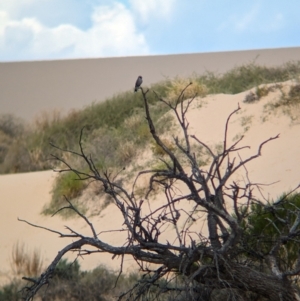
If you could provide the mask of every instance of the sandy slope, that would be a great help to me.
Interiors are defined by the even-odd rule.
[[[40,112],[56,109],[61,110],[65,113],[72,109],[80,109],[94,101],[102,101],[114,94],[132,89],[138,75],[142,75],[144,79],[144,86],[163,80],[167,77],[172,78],[178,75],[183,76],[189,76],[194,73],[201,74],[206,71],[223,73],[237,66],[254,62],[261,65],[270,66],[279,66],[289,61],[300,61],[300,55],[299,46],[292,48],[266,49],[207,53],[129,57],[84,59],[51,61],[21,62],[0,63],[0,103],[1,113],[12,113],[25,119],[30,120]]]
[[[233,117],[230,123],[228,142],[232,142],[233,138],[237,135],[245,134],[245,138],[240,145],[250,145],[251,149],[239,152],[242,158],[256,153],[259,144],[263,141],[280,133],[280,138],[267,144],[263,149],[263,156],[248,165],[249,176],[252,181],[266,184],[280,181],[272,186],[263,186],[264,197],[275,198],[283,192],[294,188],[300,181],[299,165],[300,159],[300,139],[299,133],[300,129],[299,120],[292,122],[289,116],[284,114],[280,111],[266,111],[264,105],[280,98],[280,92],[276,89],[258,102],[251,104],[242,103],[248,91],[235,95],[210,95],[203,99],[196,100],[188,115],[191,133],[196,135],[200,139],[214,148],[219,143],[223,141],[224,125],[227,117],[240,103],[241,111]],[[12,246],[18,240],[26,243],[29,249],[39,248],[47,264],[66,242],[55,234],[31,227],[23,223],[17,221],[17,217],[64,232],[64,224],[79,232],[89,233],[89,229],[82,220],[63,221],[56,217],[52,218],[39,215],[43,205],[50,200],[50,192],[54,177],[53,171],[45,171],[25,174],[9,175],[0,175],[1,207],[1,222],[0,233],[1,241],[0,250],[1,254],[0,263],[2,279],[7,279]],[[126,234],[122,232],[105,233],[110,229],[122,229],[122,220],[120,215],[111,204],[101,214],[92,220],[97,232],[101,232],[100,238],[115,245],[121,245],[125,242]],[[102,262],[115,269],[121,264],[119,259],[111,260],[111,255],[98,254],[86,258],[80,262],[84,269],[89,269]],[[162,235],[162,240],[175,238],[170,228]],[[152,207],[159,206],[164,199],[157,197],[150,203]],[[125,258],[125,271],[133,266],[133,259]],[[291,85],[293,82],[288,82],[283,85]],[[243,176],[238,179],[243,181]]]

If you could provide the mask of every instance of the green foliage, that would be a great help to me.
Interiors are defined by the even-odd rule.
[[[44,207],[42,213],[46,215],[51,215],[57,212],[60,208],[70,205],[66,201],[65,197],[69,200],[72,200],[72,205],[83,213],[86,211],[85,207],[78,203],[78,200],[76,200],[81,194],[83,190],[88,184],[84,181],[79,179],[75,173],[70,171],[62,174],[56,178],[52,193],[52,197],[51,202]],[[71,217],[76,216],[76,213],[72,210],[64,210],[62,215],[65,217]]]
[[[19,301],[23,300],[21,298],[20,290],[22,287],[21,283],[14,280],[10,283],[1,287],[0,290],[0,301]]]
[[[143,120],[134,128],[128,129],[125,121],[135,115],[143,116],[143,102],[140,94],[129,91],[114,96],[103,102],[95,103],[81,110],[73,111],[64,117],[57,111],[42,114],[35,122],[34,126],[24,128],[23,122],[12,116],[4,115],[0,118],[0,173],[22,172],[49,169],[53,166],[49,160],[51,154],[58,155],[60,151],[49,147],[49,141],[60,147],[78,150],[78,141],[81,129],[85,127],[84,139],[89,142],[99,129],[105,129],[111,134],[112,129],[116,131],[115,138],[120,140],[120,145],[129,140],[140,147],[144,146],[149,139],[149,132]],[[217,75],[208,72],[204,75],[193,77],[193,84],[185,93],[184,99],[192,97],[196,94],[202,96],[207,93],[238,93],[262,84],[284,81],[299,76],[300,72],[300,63],[296,62],[277,67],[270,68],[253,64],[237,67],[221,75]],[[151,90],[155,91],[162,98],[172,100],[180,89],[187,84],[189,80],[176,78],[172,80],[168,80],[152,85]],[[150,91],[147,96],[150,104],[153,118],[155,122],[167,111],[166,107],[161,105],[154,93]],[[128,156],[119,155],[124,158],[128,164]],[[102,143],[100,138],[98,143]]]
[[[64,259],[59,262],[55,270],[54,275],[49,286],[45,291],[40,293],[43,297],[43,301],[60,300],[74,300],[79,301],[83,300],[98,301],[114,300],[116,296],[120,295],[123,292],[127,291],[136,284],[139,278],[137,273],[127,275],[123,275],[118,276],[118,274],[109,270],[103,266],[99,266],[90,271],[82,271],[77,261],[73,262],[69,262]]]
[[[50,147],[49,141],[61,148],[79,152],[78,143],[81,131],[84,126],[83,138],[82,142],[85,152],[92,157],[96,167],[100,169],[122,168],[131,163],[141,150],[152,141],[148,126],[144,117],[143,102],[140,93],[134,93],[130,91],[113,96],[104,102],[94,103],[81,110],[73,111],[64,117],[57,111],[41,115],[35,122],[33,126],[25,128],[17,118],[5,116],[0,119],[0,173],[21,172],[50,169],[54,166],[50,155],[61,156],[61,150]],[[279,67],[269,68],[253,64],[237,67],[221,76],[210,73],[193,77],[193,83],[185,93],[184,98],[191,97],[197,94],[202,96],[206,93],[237,93],[254,86],[258,87],[262,84],[281,81],[297,77],[300,73],[300,63],[292,63]],[[65,202],[63,195],[71,200],[78,197],[86,186],[82,182],[75,179],[75,175],[70,174],[58,177],[54,185],[51,205],[43,213],[52,214]],[[168,109],[157,98],[154,92],[150,91],[147,95],[153,120],[157,126],[157,130],[160,135],[171,129],[172,118],[163,117]],[[171,101],[180,90],[188,84],[189,80],[176,78],[172,80],[166,80],[151,87],[160,97]],[[63,158],[74,167],[80,169],[84,168],[84,161],[70,155]],[[298,91],[296,87],[288,96],[292,99],[297,99]],[[264,88],[257,89],[258,94],[262,96],[265,92]],[[154,152],[158,155],[163,155],[161,151],[152,147]]]
[[[60,280],[78,280],[81,274],[80,270],[80,266],[77,260],[73,262],[68,262],[68,260],[67,259],[63,259],[61,260],[60,260],[55,269],[54,273],[54,277]]]
[[[292,121],[294,121],[299,120],[300,116],[300,84],[296,84],[296,85],[291,86],[288,92],[284,91],[284,89],[281,89],[283,87],[280,87],[281,91],[282,95],[281,95],[280,99],[274,102],[271,102],[265,105],[265,109],[267,109],[271,111],[275,110],[275,113],[279,107],[280,111],[290,117]]]
[[[286,237],[289,235],[289,231],[300,211],[300,194],[297,193],[292,195],[286,196],[284,195],[280,197],[278,201],[268,206],[260,204],[254,204],[251,206],[251,210],[248,217],[244,222],[243,226],[245,230],[244,242],[247,247],[246,248],[249,252],[249,254],[254,253],[265,255],[269,253],[277,240],[281,237]],[[287,238],[278,254],[280,260],[280,264],[283,269],[289,269],[293,268],[297,260],[299,247],[298,238],[296,237],[289,239]]]
[[[142,277],[137,273],[125,274],[118,275],[118,273],[109,270],[103,266],[99,266],[90,271],[81,271],[79,267],[71,268],[75,264],[64,260],[56,267],[55,274],[50,284],[51,284],[43,294],[43,301],[58,300],[74,300],[79,301],[83,300],[98,301],[115,300],[121,294],[128,291],[136,285],[130,296],[133,300],[137,292],[142,291],[144,292],[138,300],[153,301],[190,300],[190,298],[179,297],[180,293],[175,291],[174,293],[161,289],[167,286],[174,288],[180,284],[175,281],[169,283],[164,279],[159,280],[156,286],[149,286],[150,277],[146,276]],[[57,270],[62,268],[64,275],[57,274]],[[179,283],[183,286],[183,281]],[[70,271],[74,268],[74,272]]]
[[[163,148],[153,141],[152,141],[151,145],[151,149],[154,155],[159,157],[167,155]],[[175,150],[175,146],[170,140],[166,139],[162,139],[162,141],[168,149],[172,151],[173,153]]]
[[[186,79],[178,77],[175,78],[175,79],[171,81],[167,88],[167,94],[166,98],[174,105],[178,100],[181,101],[195,97],[200,96],[200,97],[204,97],[207,93],[207,89],[205,85],[199,82],[201,81],[197,80],[191,79]],[[182,91],[184,93],[181,95]]]
[[[99,266],[90,271],[82,271],[77,260],[73,262],[70,262],[66,259],[62,259],[57,265],[55,269],[49,285],[36,296],[37,300],[51,301],[54,300],[69,300],[80,301],[84,300],[95,301],[99,301],[114,300],[115,297],[128,290],[138,281],[139,277],[137,273],[126,275],[121,275],[117,283],[118,274],[109,270],[103,266]],[[0,301],[21,301],[22,299],[21,289],[24,285],[24,282],[13,280],[10,283],[0,287]]]
[[[4,115],[0,115],[0,132],[1,132],[11,138],[14,138],[20,136],[24,131],[24,122],[20,119],[11,114],[2,114]]]
[[[58,185],[54,187],[57,189],[54,192],[54,194],[62,196],[66,196],[68,199],[72,199],[78,197],[86,184],[81,180],[78,177],[74,172],[70,172],[62,174],[61,173],[61,177],[58,181]]]
[[[265,86],[259,86],[256,88],[256,92],[257,98],[258,100],[263,97],[268,95],[269,91],[268,87],[264,85]]]
[[[265,85],[261,86],[257,86],[256,89],[255,93],[251,91],[245,96],[244,102],[247,103],[252,103],[259,100],[263,97],[267,96],[272,89],[274,88],[273,86],[269,87]]]
[[[289,102],[292,103],[299,104],[300,102],[300,84],[299,84],[292,86],[289,92]]]
[[[300,104],[300,84],[296,84],[298,85],[291,86],[291,87],[287,95],[286,95],[283,93],[281,100],[274,104],[274,107],[284,106],[288,106],[290,107],[295,106]]]
[[[240,66],[233,69],[220,76],[208,72],[207,74],[198,78],[201,83],[205,84],[208,89],[208,93],[217,93],[236,94],[247,90],[251,88],[256,87],[262,84],[265,84],[285,81],[290,79],[295,78],[300,75],[300,62],[293,63],[288,63],[282,66],[278,67],[270,67],[260,66],[253,63],[246,65]]]
[[[6,172],[5,164],[6,166],[8,162],[5,162],[6,157],[10,155],[13,149],[12,150],[12,145],[14,145],[20,138],[23,134],[25,130],[24,126],[24,122],[20,119],[17,118],[11,114],[2,114],[4,115],[0,115],[0,174],[2,170],[2,172]],[[16,165],[11,164],[12,162],[8,165],[13,165],[13,169],[15,169]]]

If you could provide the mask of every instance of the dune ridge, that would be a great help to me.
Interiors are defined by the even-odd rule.
[[[16,62],[0,63],[0,99],[1,113],[12,113],[28,121],[44,111],[57,110],[67,113],[73,109],[80,109],[94,101],[102,101],[115,94],[133,89],[137,76],[142,75],[144,79],[144,85],[150,85],[159,81],[177,76],[187,77],[195,73],[201,75],[207,71],[222,74],[237,66],[248,64],[254,62],[268,67],[273,66],[279,66],[290,61],[300,61],[300,48],[295,46],[290,48],[266,49],[256,49],[252,50],[206,53],[200,53],[165,55],[130,57],[83,59],[71,60]]]

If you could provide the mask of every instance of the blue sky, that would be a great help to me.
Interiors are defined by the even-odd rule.
[[[126,56],[168,54],[239,50],[265,48],[293,47],[300,46],[300,0],[281,1],[277,0],[161,0],[11,0],[0,0],[0,61],[46,60],[57,59]]]

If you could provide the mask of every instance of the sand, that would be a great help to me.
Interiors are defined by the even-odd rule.
[[[190,131],[203,141],[213,147],[223,141],[224,125],[229,113],[240,105],[241,111],[231,119],[228,142],[232,142],[234,136],[245,134],[245,138],[240,145],[250,145],[251,149],[240,152],[242,158],[256,153],[259,145],[263,141],[280,133],[280,138],[269,143],[263,148],[262,156],[248,165],[249,177],[253,182],[266,184],[275,183],[277,184],[263,186],[261,198],[276,199],[282,192],[291,190],[300,183],[299,167],[300,157],[299,119],[292,121],[290,116],[279,111],[265,111],[265,104],[276,101],[280,96],[278,89],[254,104],[246,104],[242,102],[249,91],[234,95],[219,94],[196,100],[189,113]],[[8,281],[11,277],[10,270],[11,254],[14,243],[24,242],[29,250],[39,249],[46,266],[63,246],[72,240],[59,238],[56,234],[32,227],[17,220],[18,217],[25,220],[66,233],[65,224],[76,231],[86,234],[90,234],[90,230],[82,219],[62,220],[58,217],[47,217],[40,215],[43,206],[50,201],[51,188],[55,179],[55,173],[51,171],[38,172],[9,175],[0,175],[0,188],[1,194],[0,209],[1,215],[0,236],[1,240],[0,249],[0,282]],[[100,239],[119,247],[125,243],[126,234],[121,232],[108,233],[104,231],[112,229],[116,230],[123,228],[121,215],[114,206],[110,205],[92,220]],[[116,271],[120,265],[120,258],[112,259],[112,255],[106,254],[98,254],[80,259],[80,263],[83,269],[91,269],[100,264],[105,264]],[[126,257],[123,270],[128,271],[135,267],[133,259]],[[162,236],[162,241],[175,239],[173,230],[169,228]],[[150,205],[155,207],[163,203],[163,198],[157,197]],[[76,255],[70,254],[68,259],[74,259]],[[288,82],[283,84],[287,86],[295,83]],[[243,181],[245,177],[240,176],[238,180]]]
[[[228,143],[232,142],[236,135],[246,134],[242,145],[250,145],[252,149],[239,152],[242,158],[256,153],[259,145],[263,141],[280,133],[280,138],[269,143],[263,148],[262,156],[248,165],[249,176],[252,181],[263,184],[277,183],[272,185],[262,186],[262,192],[265,198],[276,199],[282,192],[291,190],[300,183],[299,168],[300,156],[299,149],[300,143],[299,134],[300,126],[298,121],[292,122],[290,116],[272,110],[270,115],[264,108],[265,104],[276,101],[280,96],[280,91],[273,92],[256,103],[246,105],[243,101],[248,91],[235,95],[210,95],[202,99],[196,100],[188,115],[190,123],[190,133],[195,135],[213,148],[223,141],[224,125],[227,117],[239,104],[241,108],[240,113],[233,116],[229,126]],[[1,243],[0,250],[2,255],[0,261],[2,280],[8,279],[12,246],[17,242],[24,242],[29,250],[40,249],[45,264],[49,263],[63,246],[72,240],[59,238],[58,235],[39,229],[34,228],[17,220],[18,217],[39,225],[67,233],[63,226],[67,225],[78,232],[91,235],[90,230],[82,219],[64,221],[57,217],[47,217],[40,215],[43,205],[50,201],[50,192],[56,174],[51,171],[39,172],[0,176],[1,206],[2,217],[0,231]],[[116,246],[121,246],[126,241],[126,233],[117,231],[112,233],[104,231],[123,229],[121,213],[111,204],[98,216],[91,219],[101,239]],[[120,259],[111,260],[112,256],[108,254],[99,254],[80,259],[80,263],[83,269],[91,269],[99,264],[104,264],[116,271],[120,265]],[[175,240],[173,228],[168,228],[161,238],[162,242]],[[135,265],[133,259],[126,257],[124,264],[124,271],[130,271]],[[164,199],[158,195],[154,200],[149,203],[152,209],[163,204]],[[182,205],[186,208],[191,205],[187,203]],[[69,259],[75,259],[74,255],[70,254]],[[242,181],[246,178],[240,177],[238,180]],[[286,86],[293,84],[287,81]],[[262,195],[256,194],[262,200]]]
[[[277,66],[287,62],[300,60],[300,47],[296,48],[268,49],[207,53],[149,56],[68,60],[27,62],[18,62],[0,63],[0,103],[1,113],[12,113],[27,120],[31,120],[43,111],[58,110],[66,113],[70,110],[81,108],[90,104],[94,101],[101,101],[117,93],[133,89],[137,76],[142,75],[144,79],[144,87],[167,78],[172,78],[176,76],[189,76],[195,73],[202,74],[206,71],[210,71],[218,73],[223,73],[237,66],[254,62],[258,64],[269,66]]]

